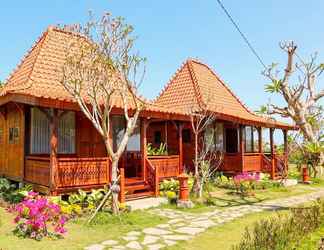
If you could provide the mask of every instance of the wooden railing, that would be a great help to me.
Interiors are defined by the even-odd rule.
[[[159,194],[159,180],[158,167],[153,165],[149,159],[146,159],[146,169],[147,167],[146,174],[146,179],[148,183],[154,191],[155,196],[158,196]]]
[[[244,160],[243,164],[244,168],[243,167],[243,172],[260,172],[261,170],[262,158],[260,153],[245,153],[243,158]]]
[[[30,183],[37,184],[49,187],[50,171],[50,158],[48,157],[28,156],[25,159],[24,180]]]
[[[262,154],[261,157],[261,170],[263,173],[267,173],[271,174],[272,170],[272,163],[271,156],[269,157],[268,155],[264,154]]]
[[[238,153],[226,153],[224,156],[224,163],[221,168],[220,170],[225,171],[241,172],[242,170],[242,158],[240,154]]]
[[[110,178],[109,167],[110,163],[108,158],[102,157],[104,158],[58,158],[58,180],[57,187],[59,188],[79,186],[98,185],[102,185],[108,183]]]
[[[179,174],[179,155],[171,155],[169,156],[148,156],[148,160],[150,161],[151,165],[157,168],[157,172],[159,177],[159,180],[166,178],[177,177]]]

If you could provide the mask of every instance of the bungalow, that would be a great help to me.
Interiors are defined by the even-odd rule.
[[[60,84],[61,70],[65,60],[64,47],[75,34],[58,28],[49,27],[42,35],[8,78],[0,93],[0,175],[19,182],[31,183],[37,191],[49,194],[60,194],[72,192],[80,188],[88,189],[101,187],[110,181],[110,163],[103,141],[93,126],[82,113],[75,101]],[[214,112],[217,118],[216,122],[208,127],[205,133],[212,135],[215,149],[225,152],[224,162],[221,167],[222,171],[233,173],[245,171],[262,171],[271,173],[275,178],[277,166],[287,166],[287,131],[295,127],[260,117],[249,111],[208,66],[195,60],[188,60],[175,75],[157,99],[153,102],[143,100],[146,104],[145,110],[141,112],[137,128],[129,141],[123,158],[120,162],[121,182],[121,200],[129,199],[158,194],[158,182],[164,178],[176,177],[182,172],[184,167],[191,167],[193,159],[193,146],[188,107],[206,105],[210,111]],[[119,133],[124,129],[123,108],[120,100],[115,100],[112,112],[112,140],[118,144]],[[285,140],[285,154],[282,160],[277,157],[274,150],[273,137],[273,129],[282,129]],[[262,128],[270,128],[271,150],[269,156],[262,151]],[[160,145],[165,142],[168,154],[151,155],[148,147]]]

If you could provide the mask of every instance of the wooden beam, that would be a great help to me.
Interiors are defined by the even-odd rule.
[[[271,178],[274,179],[275,177],[275,157],[274,140],[274,129],[272,128],[268,129],[270,130],[270,141],[271,157],[271,167],[272,165],[271,174]]]
[[[244,133],[245,127],[244,125],[240,125],[239,128],[239,147],[241,158],[241,170],[243,173],[244,169],[244,162],[245,146],[245,142]]]
[[[166,149],[168,152],[168,121],[165,121],[165,128],[164,126],[165,132],[165,143]]]
[[[58,149],[58,110],[56,109],[52,109],[50,120],[50,188],[52,193],[56,188],[57,182],[58,161],[57,159]]]
[[[141,121],[141,144],[142,162],[142,172],[144,180],[145,182],[147,178],[146,170],[146,166],[147,152],[147,130],[148,124],[147,119],[143,118]]]
[[[122,164],[122,167],[119,169],[120,173],[120,188],[119,197],[119,201],[121,204],[125,203],[126,199],[125,198],[125,169],[123,165],[125,164]],[[124,161],[124,159],[121,160]]]
[[[284,139],[284,158],[285,170],[288,171],[288,143],[287,130],[282,130]]]
[[[179,175],[181,172],[182,174],[184,170],[183,161],[183,140],[182,136],[183,124],[179,124],[178,134],[179,136]]]
[[[258,130],[258,138],[259,142],[258,140],[259,153],[263,153],[263,146],[262,131],[262,127],[259,127]]]

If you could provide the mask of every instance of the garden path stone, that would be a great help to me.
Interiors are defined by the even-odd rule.
[[[102,250],[106,247],[103,245],[99,244],[96,244],[89,246],[84,249],[88,250]]]
[[[151,227],[152,228],[147,228],[142,231],[146,234],[153,235],[162,235],[171,234],[171,232],[163,229]]]
[[[193,237],[188,235],[182,235],[184,234],[178,235],[174,234],[172,235],[165,235],[161,237],[164,238],[165,240],[180,241],[184,241],[189,240]]]
[[[178,242],[170,240],[166,240],[164,241],[167,246],[172,246],[176,244]]]
[[[103,242],[100,244],[107,246],[113,246],[118,244],[118,241],[114,240],[107,240]]]
[[[126,246],[127,248],[139,250],[143,249],[139,242],[135,241],[133,241],[129,242]]]
[[[191,239],[198,234],[207,230],[208,228],[217,226],[245,215],[259,212],[267,210],[277,210],[283,207],[293,207],[319,198],[324,196],[324,188],[320,188],[315,192],[292,197],[284,198],[245,205],[239,205],[235,207],[220,209],[216,208],[212,211],[201,213],[193,213],[170,209],[155,208],[148,211],[150,213],[170,219],[166,223],[151,227],[146,228],[141,231],[132,231],[120,236],[121,241],[113,240],[107,240],[99,244],[94,244],[85,248],[85,250],[102,250],[108,247],[113,250],[131,249],[140,250],[144,247],[148,249],[159,249],[176,244],[177,241],[186,241]],[[138,238],[144,234],[142,245],[139,243]]]
[[[174,231],[176,232],[184,234],[195,235],[204,231],[205,231],[205,229],[196,227],[192,227],[188,226],[187,227],[183,227],[179,228],[176,230]]]
[[[166,246],[162,244],[155,244],[153,245],[149,245],[147,246],[149,250],[157,250],[162,248]]]
[[[146,235],[144,238],[143,242],[142,243],[143,245],[147,245],[152,244],[158,241],[160,238],[155,236],[150,235]]]
[[[135,241],[139,238],[136,236],[125,236],[121,238],[124,240],[127,241]]]
[[[137,231],[130,231],[132,232],[128,232],[127,235],[128,236],[140,236],[141,234],[141,232]]]

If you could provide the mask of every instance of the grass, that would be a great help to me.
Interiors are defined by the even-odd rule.
[[[244,232],[246,227],[250,227],[256,222],[264,218],[268,218],[277,214],[278,212],[271,212],[267,211],[265,212],[257,213],[248,215],[242,218],[236,219],[221,226],[209,229],[204,233],[196,237],[191,240],[185,242],[181,242],[171,247],[167,248],[169,250],[192,250],[196,249],[203,250],[227,250],[232,248],[232,246],[239,243]],[[283,211],[279,212],[283,213]]]
[[[131,213],[120,216],[120,218],[111,216],[103,213],[99,214],[94,223],[90,226],[85,224],[85,219],[81,219],[69,222],[67,225],[68,233],[64,239],[60,240],[43,239],[42,241],[38,242],[34,240],[26,239],[20,239],[13,235],[11,231],[12,231],[14,227],[12,215],[7,213],[3,208],[0,208],[0,250],[18,250],[22,249],[27,250],[31,249],[36,250],[44,249],[48,250],[55,249],[67,249],[71,250],[82,249],[87,246],[92,244],[99,243],[105,240],[118,238],[123,234],[129,231],[141,229],[163,223],[167,220],[166,219],[148,213],[144,211],[135,211]]]
[[[263,190],[256,190],[254,196],[248,196],[250,197],[242,196],[237,194],[231,190],[223,188],[214,187],[211,193],[212,197],[210,200],[213,202],[214,206],[208,206],[204,204],[196,204],[194,208],[187,209],[183,209],[183,211],[195,213],[201,213],[210,211],[216,208],[220,209],[224,209],[236,206],[252,204],[273,199],[286,198],[284,197],[295,196],[310,193],[316,191],[315,187],[324,187],[324,180],[321,184],[317,184],[309,185],[299,184],[295,186],[289,187],[283,187],[271,188]],[[162,208],[177,209],[175,204],[166,204],[161,206]]]
[[[306,238],[302,240],[297,250],[305,250],[314,249],[318,249],[319,245],[319,244],[321,240],[324,236],[324,226],[323,224],[320,228],[313,233],[305,237]]]

